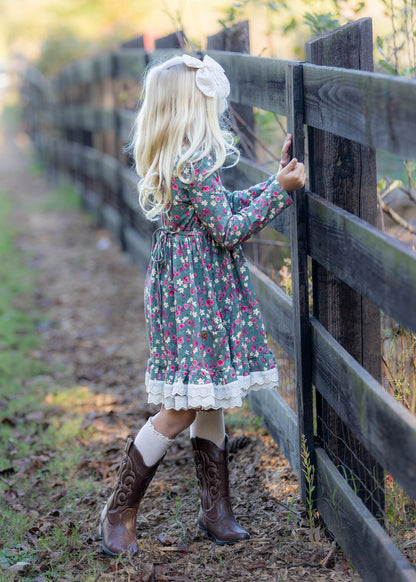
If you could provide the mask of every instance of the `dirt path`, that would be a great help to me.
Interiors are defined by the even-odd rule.
[[[142,423],[155,409],[147,405],[143,383],[148,351],[143,316],[143,277],[105,233],[93,228],[87,216],[79,211],[53,211],[53,197],[60,206],[59,195],[47,186],[43,177],[30,174],[31,149],[24,135],[13,138],[3,136],[1,141],[0,174],[2,189],[11,194],[17,203],[16,222],[22,234],[18,239],[19,248],[30,251],[30,266],[38,272],[37,306],[45,313],[39,327],[44,343],[31,355],[47,363],[53,372],[35,380],[46,385],[49,391],[46,400],[55,414],[58,408],[62,423],[70,417],[80,419],[79,435],[72,444],[82,454],[76,470],[58,483],[51,470],[48,491],[44,492],[58,504],[55,517],[38,508],[39,529],[49,535],[48,525],[64,520],[68,529],[76,522],[81,538],[81,547],[60,578],[48,578],[46,562],[61,559],[58,554],[39,553],[37,582],[53,579],[66,580],[207,581],[225,580],[232,582],[249,580],[264,581],[356,581],[361,580],[318,526],[315,532],[317,542],[311,543],[306,512],[298,500],[296,478],[279,450],[255,418],[244,409],[227,415],[227,427],[233,436],[248,435],[249,444],[235,452],[230,463],[233,503],[242,525],[250,530],[252,538],[248,543],[227,547],[217,546],[205,538],[195,526],[198,504],[195,476],[187,434],[180,436],[170,451],[143,501],[138,522],[139,557],[129,560],[115,560],[102,555],[97,531],[97,517],[109,493],[125,438],[130,433],[135,434]],[[58,506],[59,492],[65,497],[71,487],[71,479],[93,479],[94,489],[72,505]],[[83,553],[93,553],[96,571],[85,565]],[[57,386],[66,386],[68,399],[58,398]],[[34,530],[27,537],[35,544],[40,535]]]

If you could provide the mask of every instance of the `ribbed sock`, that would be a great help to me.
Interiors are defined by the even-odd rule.
[[[144,462],[148,467],[152,466],[159,461],[164,454],[174,441],[174,439],[171,439],[158,432],[154,427],[150,417],[138,433],[135,439],[134,444],[141,454]]]
[[[225,429],[223,409],[213,410],[201,411],[197,412],[195,420],[190,427],[190,436],[203,438],[211,441],[219,447],[223,447],[225,438]]]

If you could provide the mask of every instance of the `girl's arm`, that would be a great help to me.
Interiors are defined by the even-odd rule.
[[[198,165],[197,180],[189,186],[189,197],[196,213],[211,235],[220,245],[230,250],[263,228],[291,203],[291,199],[281,184],[277,182],[275,176],[266,183],[262,183],[247,190],[258,192],[258,196],[250,200],[248,205],[237,212],[233,212],[229,197],[223,187],[217,173],[211,175],[207,178],[203,177],[209,172],[209,160],[203,160]],[[293,185],[293,189],[299,188],[304,179],[303,164],[298,164],[296,160],[292,160],[279,176],[282,182]],[[233,199],[236,193],[231,193]],[[292,177],[295,172],[296,179]],[[292,178],[288,178],[291,173]]]
[[[275,180],[275,175],[273,175],[268,178],[268,180],[253,186],[247,189],[234,191],[233,192],[226,190],[223,186],[223,191],[229,203],[233,213],[237,213],[239,212],[251,204],[252,201],[270,187],[270,186]]]
[[[275,176],[271,176],[268,180],[262,183],[245,190],[232,192],[224,191],[229,201],[233,212],[238,212],[249,205],[253,198],[258,196],[275,180]],[[279,172],[289,164],[290,160],[290,151],[292,143],[292,135],[288,133],[287,135],[281,151],[281,157],[279,167]]]

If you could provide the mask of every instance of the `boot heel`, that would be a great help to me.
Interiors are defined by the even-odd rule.
[[[231,505],[229,491],[228,454],[228,437],[226,437],[224,450],[220,448],[210,441],[197,437],[191,438],[200,493],[201,505],[197,524],[200,529],[204,531],[220,545],[235,543],[249,539],[250,534],[239,525],[234,516]]]

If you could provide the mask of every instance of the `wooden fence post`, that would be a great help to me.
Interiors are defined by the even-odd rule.
[[[207,38],[207,51],[213,50],[244,53],[250,53],[249,30],[249,25],[248,20],[234,24],[229,30],[225,28],[219,32]],[[240,136],[240,146],[244,155],[249,158],[255,158],[255,150],[251,147],[252,137],[250,133],[254,131],[254,117],[253,108],[247,105],[231,103],[230,108],[234,118],[235,128],[238,132]]]
[[[308,127],[310,189],[333,203],[371,223],[375,222],[377,210],[376,187],[376,163],[374,150],[330,133]],[[379,381],[381,380],[381,342],[379,310],[368,301],[314,261],[312,265],[313,291],[313,313],[340,344]],[[323,399],[317,394],[318,435],[324,442],[324,447],[337,466],[341,464],[347,468],[351,482],[358,479],[358,493],[375,515],[382,515],[384,511],[383,472],[381,468],[354,437]],[[313,64],[373,71],[372,23],[370,18],[364,18],[305,43],[306,61]]]
[[[295,360],[299,451],[302,451],[302,440],[304,439],[310,462],[314,466],[313,396],[311,374],[311,352],[309,314],[307,227],[307,203],[304,187],[291,194],[294,201],[291,220],[291,246],[292,286]],[[288,132],[292,134],[292,156],[297,158],[299,162],[304,162],[303,78],[303,64],[289,63],[286,69],[286,91],[287,125]],[[302,454],[299,459],[300,473],[300,491],[302,499],[306,505],[308,492],[308,486],[302,466]]]

